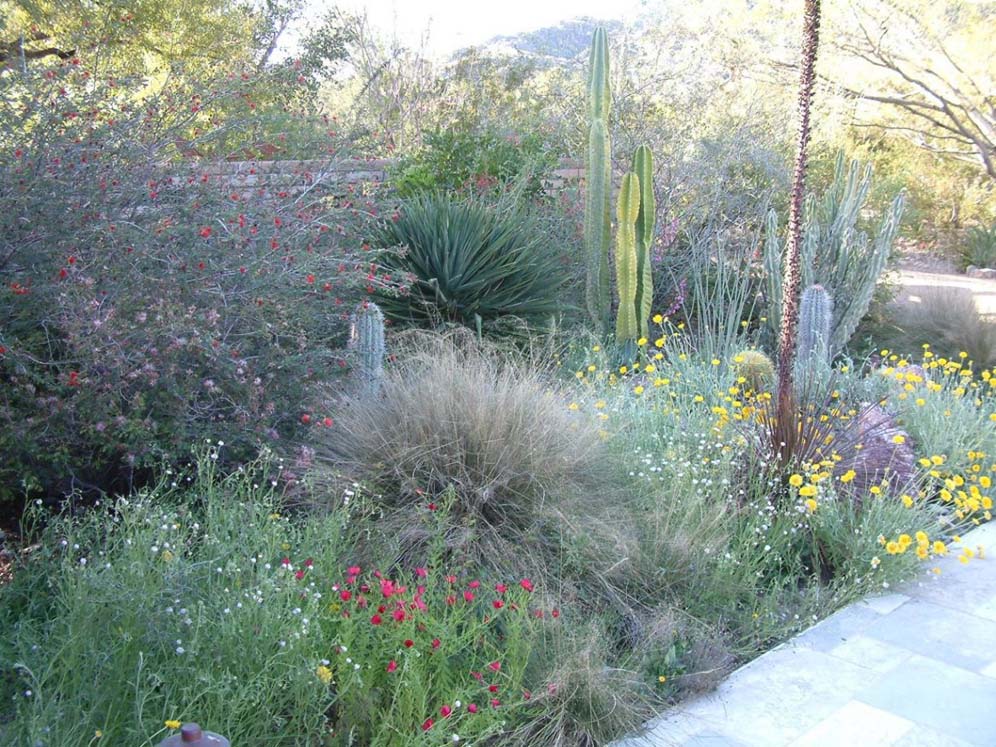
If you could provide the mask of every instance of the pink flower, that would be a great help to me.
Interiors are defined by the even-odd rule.
[[[508,587],[504,584],[500,583],[497,583],[495,587],[497,593],[502,594],[506,592]]]
[[[203,238],[209,238],[212,234],[212,228],[208,226],[204,226],[199,230],[199,235]]]
[[[493,708],[497,708],[501,705],[499,699],[495,698],[491,700],[491,705]]]
[[[349,602],[352,596],[351,591],[347,590],[340,591],[340,600]]]
[[[351,576],[358,576],[361,572],[361,568],[357,566],[352,566],[347,569],[347,574]]]
[[[534,588],[532,583],[529,579],[525,578],[520,581],[520,585],[525,591],[529,592],[533,592]]]
[[[371,618],[370,622],[374,625],[379,625],[382,623],[382,619],[380,615],[378,614],[374,614]]]
[[[420,578],[426,578],[428,574],[427,568],[416,568],[415,571],[416,576]]]
[[[427,731],[431,729],[434,723],[432,718],[427,718],[423,723],[421,727],[423,731]]]
[[[501,665],[500,661],[495,660],[497,661],[494,661],[489,664],[489,668],[493,671],[497,672],[501,669]]]
[[[410,639],[406,639],[404,642],[404,646],[407,648],[412,648],[410,647],[414,646],[414,641]]]
[[[470,591],[464,591],[463,594],[464,599],[466,602],[470,602],[474,600],[474,594]]]
[[[389,673],[396,671],[398,665],[396,661],[392,659],[387,666],[385,670]]]
[[[504,602],[501,600],[494,600],[492,604],[495,609],[500,609],[504,606]]]
[[[445,705],[440,708],[440,714],[443,718],[447,718],[451,715],[452,711],[451,706]]]
[[[393,617],[396,622],[401,622],[405,620],[406,614],[403,608],[399,608],[394,610]]]
[[[475,581],[471,581],[468,585],[469,588],[474,589],[480,587],[480,581],[474,580]]]
[[[439,638],[434,638],[431,645],[433,649],[437,649],[441,646],[441,642]]]
[[[472,703],[468,705],[468,712],[473,713],[477,713],[478,709],[478,707],[474,704]]]

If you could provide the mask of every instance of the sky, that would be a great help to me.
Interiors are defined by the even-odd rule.
[[[482,43],[495,36],[531,31],[581,16],[589,16],[599,19],[621,19],[647,4],[646,0],[454,0],[336,0],[337,7],[352,11],[365,11],[372,25],[389,36],[395,35],[408,46],[418,47],[428,30],[428,50],[433,56],[446,55],[458,49]],[[323,0],[311,0],[311,10],[320,16],[326,4]]]

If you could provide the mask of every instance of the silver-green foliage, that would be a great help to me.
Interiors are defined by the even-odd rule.
[[[885,268],[902,216],[905,198],[904,193],[898,194],[884,215],[873,239],[857,226],[871,186],[872,167],[853,160],[847,167],[841,153],[836,163],[833,183],[823,196],[810,195],[806,200],[804,233],[802,249],[802,287],[822,285],[834,300],[835,312],[829,342],[829,354],[834,357],[843,350],[869,307],[878,280]],[[768,321],[774,330],[779,330],[782,299],[783,254],[776,216],[772,210],[768,216],[764,263],[767,282]]]

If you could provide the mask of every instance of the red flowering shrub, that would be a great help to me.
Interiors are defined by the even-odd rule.
[[[375,206],[327,180],[324,171],[341,145],[327,125],[313,150],[327,161],[308,161],[308,171],[286,175],[286,184],[265,184],[254,167],[234,176],[219,173],[217,162],[192,158],[200,143],[206,151],[249,121],[254,128],[265,115],[256,108],[245,76],[227,76],[192,95],[189,85],[142,98],[127,81],[95,81],[83,65],[72,62],[40,73],[1,72],[7,95],[0,112],[0,450],[6,457],[0,468],[0,499],[22,492],[117,487],[157,461],[185,458],[193,442],[223,439],[235,461],[252,456],[260,444],[290,437],[322,424],[325,413],[311,421],[310,384],[333,375],[342,366],[337,349],[355,298],[391,283],[364,248],[365,225],[377,214]]]

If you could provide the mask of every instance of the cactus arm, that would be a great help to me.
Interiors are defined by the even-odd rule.
[[[648,338],[649,332],[648,321],[652,310],[653,288],[651,254],[655,228],[656,208],[653,184],[653,158],[651,150],[644,144],[636,149],[633,159],[633,172],[638,176],[640,193],[639,208],[635,223],[636,235],[637,281],[635,305],[640,337]]]
[[[640,191],[639,179],[636,174],[629,172],[623,178],[617,206],[616,262],[616,276],[619,299],[616,326],[616,337],[619,342],[635,339],[639,333],[635,304],[637,280],[636,241],[636,220],[639,213]]]

